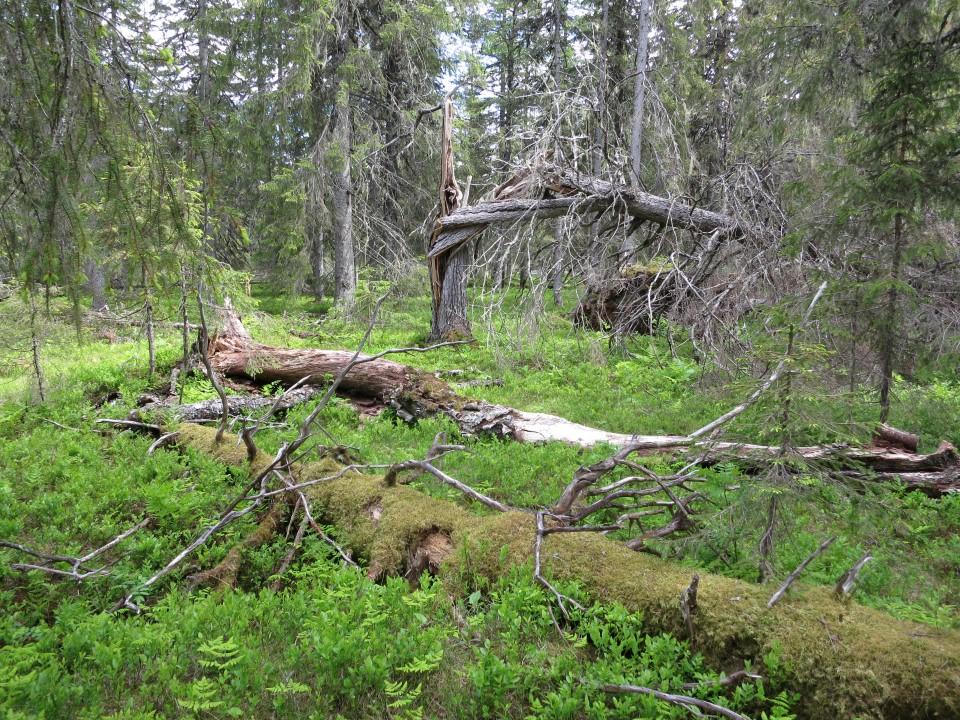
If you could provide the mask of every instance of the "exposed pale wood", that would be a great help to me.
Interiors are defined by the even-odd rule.
[[[645,687],[632,685],[616,685],[608,684],[601,687],[604,692],[616,694],[638,694],[649,695],[667,703],[689,708],[698,708],[727,718],[731,720],[750,720],[744,716],[714,703],[689,696],[667,693]]]

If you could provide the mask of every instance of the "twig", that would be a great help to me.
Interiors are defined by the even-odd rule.
[[[769,389],[780,377],[789,359],[789,352],[780,361],[774,370],[762,384],[743,402],[709,423],[689,434],[689,438],[695,439],[713,432],[739,415],[747,409]],[[818,302],[827,286],[827,282],[825,280],[819,287],[809,305],[803,319],[801,326],[806,324],[814,308]]]
[[[577,526],[575,525],[562,525],[544,528],[543,533],[545,535],[556,533],[600,532],[598,533],[604,533],[623,529],[621,524],[611,524],[609,525]]]
[[[300,523],[291,545],[274,574],[276,578],[271,585],[271,589],[275,591],[279,590],[281,585],[281,577],[289,568],[294,558],[302,543],[303,536],[308,523],[305,512],[303,518]]]
[[[208,347],[210,340],[204,313],[204,301],[202,295],[202,285],[197,287],[197,296],[200,325],[199,347],[201,352],[201,358],[208,377],[222,403],[222,418],[214,441],[219,445],[221,441],[229,420],[229,405],[226,394],[213,369],[209,359]]]
[[[389,467],[384,480],[388,485],[395,481],[398,473],[406,470],[417,469],[430,474],[442,482],[456,489],[468,497],[498,512],[509,512],[512,508],[477,491],[443,472],[427,461],[415,460],[409,460]]]
[[[279,471],[275,469],[274,473],[281,481],[286,486],[288,491],[296,493],[299,504],[302,508],[305,520],[311,527],[321,538],[325,542],[336,550],[345,563],[353,567],[358,567],[357,563],[344,550],[338,543],[326,534],[313,517],[308,499],[304,493],[299,489],[295,488],[293,484]]]
[[[64,570],[47,565],[16,563],[11,566],[15,569],[22,570],[38,570],[52,575],[71,578],[79,583],[92,576],[107,574],[108,565],[92,570],[82,570],[83,566],[125,540],[133,534],[147,526],[152,518],[146,517],[134,526],[121,533],[108,542],[83,556],[76,557],[44,553],[13,542],[0,540],[0,546],[16,550],[32,556],[49,563],[66,563],[72,567],[68,570]]]
[[[851,592],[860,572],[866,564],[868,562],[873,559],[871,553],[867,553],[858,560],[856,564],[844,573],[838,581],[835,587],[835,593],[841,597],[847,597]]]
[[[81,431],[77,428],[65,425],[48,418],[41,419],[45,422],[65,430],[79,432]]]
[[[565,618],[569,618],[569,614],[566,608],[564,601],[568,602],[580,610],[584,610],[582,606],[574,600],[560,593],[542,574],[542,564],[541,555],[543,539],[545,535],[544,517],[545,513],[539,510],[536,514],[536,535],[534,547],[534,580],[543,587],[553,594]]]
[[[605,692],[619,694],[640,694],[649,695],[668,703],[680,706],[690,706],[718,714],[731,720],[749,720],[746,717],[724,707],[708,701],[688,696],[666,693],[649,688],[633,685],[621,685],[605,684],[600,687]]]
[[[727,687],[735,686],[747,680],[762,680],[764,676],[744,670],[738,670],[738,671],[714,680],[686,683],[681,687],[685,690],[691,690],[703,687],[712,687],[714,686]]]
[[[771,597],[767,604],[767,608],[772,608],[782,597],[793,583],[812,561],[825,551],[836,539],[836,537],[831,537],[821,543],[822,544],[804,560],[787,578],[784,582]]]
[[[770,501],[768,511],[768,520],[766,528],[761,538],[759,546],[759,573],[758,582],[763,583],[767,582],[774,575],[774,569],[769,559],[773,552],[774,534],[778,510],[778,500],[776,495],[772,495]]]
[[[180,433],[177,431],[164,434],[151,444],[147,451],[148,456],[152,455],[156,450],[172,443],[178,438]]]
[[[115,425],[126,429],[146,431],[159,435],[162,433],[162,428],[158,425],[131,420],[104,418],[95,420],[95,424],[104,424]]]

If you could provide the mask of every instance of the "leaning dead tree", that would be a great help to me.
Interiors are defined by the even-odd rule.
[[[490,199],[460,208],[462,194],[454,174],[452,127],[453,106],[449,98],[444,105],[440,178],[440,209],[430,240],[428,253],[433,301],[432,337],[436,339],[459,338],[470,334],[466,304],[468,260],[466,254],[467,243],[492,225],[561,217],[570,214],[599,215],[613,209],[636,221],[646,221],[667,229],[688,230],[711,237],[712,244],[753,231],[733,217],[696,207],[681,201],[648,193],[545,163],[521,170],[495,189]]]

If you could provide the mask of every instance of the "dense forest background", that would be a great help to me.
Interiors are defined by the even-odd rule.
[[[71,0],[55,5],[6,1],[2,29],[2,267],[34,303],[56,285],[69,296],[77,314],[137,296],[148,308],[207,277],[215,286],[252,280],[288,294],[330,297],[348,313],[358,290],[379,279],[425,280],[421,267],[437,205],[441,98],[455,99],[455,169],[470,199],[489,197],[502,181],[544,162],[733,217],[748,232],[734,242],[671,228],[611,210],[493,228],[471,243],[470,272],[478,303],[496,309],[498,292],[513,282],[528,290],[532,333],[549,288],[603,286],[629,267],[656,278],[650,321],[680,320],[696,350],[728,365],[743,357],[759,321],[787,325],[824,279],[830,284],[819,341],[831,352],[831,374],[847,384],[874,383],[886,417],[891,377],[956,358],[958,310],[958,27],[955,3],[561,2],[392,2],[80,4]]]
[[[732,718],[948,718],[960,713],[960,18],[959,0],[455,0],[0,0],[0,716],[13,718],[314,717],[682,718],[700,712]]]

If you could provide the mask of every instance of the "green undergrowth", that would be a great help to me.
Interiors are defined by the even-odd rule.
[[[641,621],[612,603],[594,607],[584,616],[554,628],[549,599],[529,581],[529,567],[453,601],[439,583],[412,591],[395,579],[379,585],[331,561],[324,546],[309,537],[277,593],[265,589],[289,546],[282,538],[246,552],[237,593],[182,592],[185,575],[212,566],[256,524],[252,516],[234,523],[142,601],[148,612],[139,618],[106,613],[117,600],[165,564],[243,488],[245,476],[193,451],[146,454],[150,439],[96,426],[97,417],[125,417],[142,394],[162,384],[179,355],[180,337],[171,331],[159,333],[157,376],[146,377],[146,346],[134,329],[102,341],[85,332],[81,346],[62,316],[42,320],[46,402],[38,404],[24,337],[8,324],[21,312],[10,299],[0,305],[12,342],[0,348],[0,537],[50,552],[79,554],[97,547],[148,515],[153,521],[108,556],[111,574],[76,585],[10,567],[27,557],[0,549],[0,708],[7,717],[572,717],[685,717],[684,712],[644,698],[607,698],[593,688],[600,681],[626,681],[669,689],[709,676],[701,660],[673,637],[624,633]],[[933,500],[889,486],[863,490],[835,486],[812,473],[784,486],[724,465],[703,471],[701,489],[713,504],[698,535],[655,545],[676,562],[751,581],[756,580],[756,550],[771,493],[783,496],[773,564],[782,578],[827,535],[839,538],[804,576],[810,582],[829,585],[865,551],[874,553],[857,586],[856,599],[902,618],[942,627],[958,625],[960,497]],[[484,380],[504,383],[464,388],[463,394],[528,410],[549,412],[609,430],[643,433],[684,433],[708,421],[750,392],[750,382],[719,385],[675,342],[675,357],[664,337],[632,339],[624,352],[613,353],[601,335],[574,331],[561,313],[550,309],[534,333],[508,306],[500,337],[470,345],[395,358],[431,371],[461,370],[447,381]],[[439,417],[409,427],[389,415],[365,418],[345,401],[335,399],[319,418],[325,429],[363,463],[384,464],[423,456],[439,431],[468,447],[439,461],[446,472],[507,503],[526,508],[553,502],[578,466],[609,456],[608,447],[585,451],[562,445],[534,446],[484,439],[457,439],[455,426]],[[293,347],[355,347],[372,304],[367,297],[349,322],[315,304],[260,298],[260,310],[243,318],[259,341]],[[928,449],[940,437],[960,442],[960,396],[955,379],[939,374],[921,386],[898,382],[892,422],[922,432]],[[798,402],[797,441],[855,438],[874,409],[866,391],[840,400],[816,398]],[[424,297],[387,301],[367,351],[422,343],[430,309]],[[723,694],[723,703],[759,715],[786,716],[789,698],[753,684]],[[775,406],[762,404],[736,420],[731,435],[756,440],[776,440]],[[262,449],[273,452],[314,405],[306,403],[257,436]],[[412,482],[428,494],[464,503],[455,492],[427,477]],[[210,384],[191,377],[183,388],[187,401],[212,397]],[[668,459],[647,458],[657,471],[676,469]],[[776,653],[765,670],[776,674]]]

